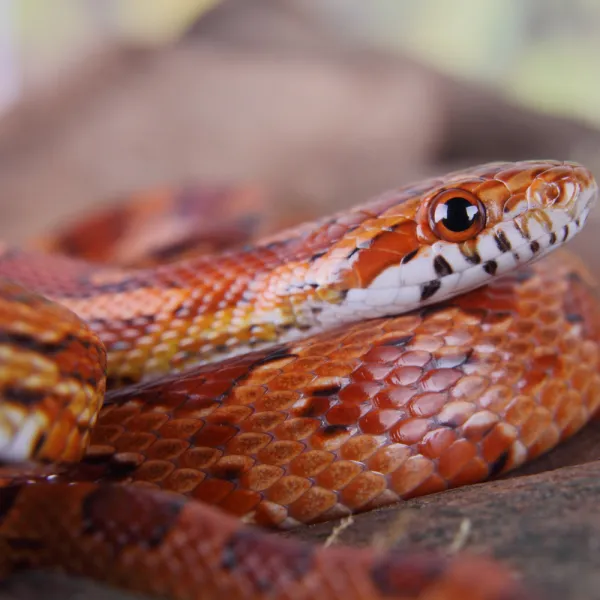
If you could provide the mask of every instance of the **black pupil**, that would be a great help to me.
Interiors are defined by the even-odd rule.
[[[441,222],[450,231],[458,233],[468,230],[479,217],[479,209],[477,205],[470,202],[464,198],[458,196],[451,198],[437,206],[435,212],[435,222]]]

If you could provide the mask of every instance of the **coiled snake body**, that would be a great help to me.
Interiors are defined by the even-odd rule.
[[[67,258],[5,249],[0,257],[0,457],[5,463],[0,490],[0,567],[4,573],[18,567],[55,566],[141,591],[176,598],[375,598],[518,598],[524,592],[502,567],[484,558],[345,548],[319,548],[271,536],[226,514],[231,513],[247,523],[281,528],[331,519],[412,497],[478,481],[513,468],[546,451],[581,428],[600,405],[599,343],[600,319],[593,283],[578,260],[561,251],[538,263],[533,261],[567,241],[583,226],[598,191],[591,173],[575,163],[543,161],[488,164],[392,191],[366,205],[263,239],[253,246],[143,269],[108,267]]]

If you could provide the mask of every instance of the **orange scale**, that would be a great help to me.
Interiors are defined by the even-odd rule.
[[[212,424],[206,423],[193,437],[192,443],[198,447],[214,447],[225,446],[238,432],[238,428],[230,425],[218,424]]]
[[[299,353],[301,357],[322,357],[329,356],[333,352],[339,348],[339,343],[335,342],[325,342],[312,345],[301,346]]]
[[[119,425],[108,425],[104,424],[104,419],[102,419],[100,423],[92,430],[92,443],[96,445],[112,445],[125,431],[124,427]]]
[[[316,379],[316,375],[313,373],[293,372],[295,373],[284,373],[279,375],[270,381],[268,387],[270,391],[294,391],[301,390],[307,386]]]
[[[381,390],[373,399],[373,405],[378,408],[383,409],[395,409],[407,407],[410,401],[416,395],[416,390],[409,387],[396,387],[394,388],[388,388]]]
[[[474,333],[466,326],[460,326],[455,322],[455,327],[448,333],[444,336],[444,341],[447,346],[468,346],[472,344]]]
[[[507,422],[514,426],[519,427],[529,420],[534,411],[536,410],[537,404],[534,399],[529,396],[524,396],[520,395],[515,398],[512,401],[509,405],[505,413],[504,418]]]
[[[369,327],[361,326],[354,332],[343,337],[344,346],[348,345],[349,346],[360,345],[363,349],[368,346],[379,337],[379,332],[377,327],[372,325]]]
[[[376,364],[371,363],[367,364],[363,364],[351,374],[352,380],[358,383],[379,381],[384,380],[391,370],[390,366],[386,364]]]
[[[488,464],[492,464],[504,455],[509,452],[513,444],[519,438],[519,432],[515,427],[505,423],[498,423],[484,439],[481,444],[481,449],[483,457]]]
[[[440,476],[449,481],[463,470],[469,462],[477,456],[477,449],[475,445],[463,439],[459,439],[446,449],[444,453],[438,458],[438,472]]]
[[[339,454],[341,458],[350,460],[363,461],[372,456],[383,443],[382,439],[374,436],[363,434],[359,434],[350,438],[341,446]]]
[[[391,488],[402,498],[408,498],[410,493],[419,488],[430,476],[434,475],[434,462],[422,456],[413,456],[406,461],[403,465],[389,476]]]
[[[263,464],[257,464],[243,474],[240,479],[240,486],[257,492],[261,492],[269,488],[284,475],[284,469],[278,466]]]
[[[495,413],[500,414],[504,412],[514,399],[514,391],[508,386],[496,384],[491,386],[482,393],[478,401],[479,406]]]
[[[410,412],[412,416],[417,418],[432,417],[440,412],[446,404],[448,400],[448,394],[444,392],[430,392],[428,393],[424,393],[416,394],[409,403]]]
[[[356,427],[331,425],[323,428],[310,437],[309,442],[311,448],[329,451],[333,452],[342,447],[352,436],[356,429]]]
[[[480,410],[471,415],[462,426],[462,433],[465,438],[472,442],[476,442],[482,440],[496,425],[500,419],[498,415],[488,410]]]
[[[380,410],[373,409],[360,418],[358,423],[362,432],[371,435],[379,435],[388,431],[400,421],[405,421],[407,417],[407,412],[403,410],[388,409]],[[396,440],[405,443],[404,440]]]
[[[589,384],[592,374],[588,366],[578,366],[574,371],[571,376],[570,381],[572,387],[581,392],[585,390]]]
[[[189,442],[185,440],[173,439],[159,439],[147,450],[146,455],[149,459],[166,460],[171,460],[176,458],[186,451],[190,446]]]
[[[451,478],[448,482],[451,487],[457,487],[477,483],[482,481],[489,477],[490,473],[490,467],[485,461],[478,457],[467,462],[458,473]]]
[[[234,426],[239,424],[253,414],[253,410],[251,407],[232,405],[225,405],[216,409],[209,415],[206,418],[207,423],[215,425],[230,425]]]
[[[127,429],[130,431],[150,431],[157,430],[169,420],[169,416],[163,413],[157,413],[149,412],[140,414],[132,418],[128,423]]]
[[[204,480],[206,476],[203,472],[188,468],[179,468],[172,472],[163,482],[163,488],[181,494],[188,494],[194,490],[200,482]]]
[[[198,484],[191,494],[191,496],[195,499],[208,504],[216,505],[224,501],[228,495],[232,493],[235,488],[235,484],[229,481],[211,478],[207,478]]]
[[[387,483],[385,478],[380,474],[366,471],[359,474],[355,477],[343,488],[339,494],[340,501],[345,505],[352,510],[357,510],[372,501],[384,492],[387,488]]]
[[[257,403],[262,398],[263,398],[267,390],[267,387],[263,385],[250,385],[247,384],[243,385],[235,385],[228,395],[227,401],[231,403],[243,405],[248,405]]]
[[[335,460],[335,455],[330,452],[319,450],[309,450],[299,455],[290,462],[289,467],[289,473],[295,475],[306,477],[313,477],[320,473],[330,465]]]
[[[412,419],[404,420],[392,428],[389,434],[392,441],[398,443],[410,445],[419,443],[424,437],[426,433],[430,430],[433,425],[432,421],[429,419],[422,419],[414,418]]]
[[[114,443],[115,447],[118,452],[142,452],[148,449],[156,440],[157,436],[151,433],[139,432],[125,432]]]
[[[329,425],[353,425],[357,423],[363,413],[363,411],[359,405],[337,404],[329,409],[326,415],[326,420]]]
[[[312,487],[298,499],[291,503],[288,507],[289,516],[302,523],[311,523],[318,519],[324,513],[332,509],[337,503],[337,493],[317,487]]]
[[[223,395],[229,391],[231,387],[231,381],[212,381],[203,384],[194,389],[194,393],[205,397],[213,399]]]
[[[263,411],[252,415],[242,424],[241,428],[245,431],[267,432],[275,430],[281,423],[285,421],[286,417],[284,413],[276,411]]]
[[[328,376],[323,377],[319,375],[308,387],[304,389],[302,393],[307,396],[313,395],[318,396],[334,396],[348,381],[348,379],[344,377]]]
[[[556,345],[556,342],[561,332],[556,328],[546,328],[538,333],[537,340],[541,345],[552,346]]]
[[[210,398],[190,396],[185,403],[181,403],[172,413],[182,417],[191,417],[202,418],[211,414],[220,404],[216,399]]]
[[[134,480],[156,483],[161,482],[176,469],[173,463],[169,461],[159,460],[147,460],[137,468],[133,475]]]
[[[333,377],[331,378],[339,377],[341,378],[349,376],[356,368],[360,363],[357,361],[351,361],[343,362],[330,361],[326,362],[322,362],[319,367],[314,370],[315,374],[320,378]]]
[[[306,397],[299,400],[289,410],[291,417],[306,417],[313,418],[320,417],[326,414],[335,400],[328,397],[313,396],[315,397]]]
[[[361,473],[364,471],[364,466],[353,461],[338,460],[333,463],[314,478],[317,485],[330,490],[340,490]]]
[[[301,396],[300,392],[270,391],[260,399],[255,402],[254,408],[257,413],[264,411],[268,412],[285,410],[292,406]]]
[[[434,473],[428,477],[422,483],[406,494],[404,495],[404,499],[408,499],[437,493],[448,489],[448,483],[440,476]]]
[[[539,395],[539,400],[542,405],[551,412],[555,413],[562,400],[568,392],[567,385],[562,381],[548,381],[543,387]],[[585,368],[585,379],[589,379],[589,372]],[[573,385],[572,380],[571,383]]]
[[[217,449],[204,447],[194,447],[179,457],[179,466],[183,468],[188,468],[196,470],[201,470],[209,468],[216,463],[219,458],[223,455],[222,451]]]
[[[580,430],[587,422],[589,415],[587,411],[577,406],[577,409],[573,411],[571,420],[567,426],[563,428],[562,433],[562,439],[569,437]]]
[[[560,441],[561,437],[559,428],[555,424],[550,424],[547,428],[540,432],[540,434],[536,440],[535,443],[530,446],[529,450],[531,458],[536,457],[546,452],[556,446],[556,444]]]
[[[160,435],[165,438],[190,439],[203,425],[203,421],[198,419],[184,418],[176,418],[168,421],[161,426],[159,430]]]
[[[284,475],[273,484],[266,492],[266,498],[270,501],[284,506],[289,505],[303,495],[306,491],[310,489],[313,485],[309,479],[292,475]]]
[[[272,440],[272,435],[264,433],[246,432],[248,433],[241,433],[230,440],[226,445],[225,451],[229,454],[251,455],[255,454],[260,450],[267,446]]]
[[[407,346],[411,350],[428,352],[430,353],[439,350],[444,344],[443,339],[442,339],[433,335],[418,334],[420,335],[415,336]]]
[[[407,386],[416,383],[422,377],[422,369],[415,366],[401,366],[392,370],[386,378],[386,382],[392,385]]]
[[[367,461],[367,466],[369,470],[385,474],[395,471],[399,468],[412,456],[412,451],[407,445],[391,443],[385,446],[376,451]]]
[[[361,359],[365,351],[365,346],[362,344],[356,344],[342,347],[331,353],[330,358],[337,361],[343,361],[347,362],[353,359]]]
[[[440,392],[448,389],[461,379],[462,375],[460,371],[453,369],[447,369],[442,368],[427,371],[419,382],[424,391],[433,392]]]
[[[424,367],[431,361],[432,357],[431,353],[426,351],[420,350],[410,350],[403,353],[397,362],[398,366],[407,366]]]
[[[584,392],[582,400],[583,406],[591,413],[595,413],[600,405],[600,375],[596,374],[590,377],[590,383],[587,390]]]
[[[382,383],[378,382],[354,382],[346,386],[338,392],[338,399],[344,404],[359,404],[371,400],[379,391],[382,387]]]
[[[372,348],[363,356],[364,363],[371,364],[373,363],[378,364],[394,363],[405,351],[401,348],[390,346],[379,345]]]
[[[260,503],[262,498],[261,494],[248,490],[236,489],[228,495],[219,503],[219,507],[229,513],[241,518],[249,514]]]
[[[259,461],[265,464],[280,466],[286,465],[303,452],[306,447],[300,442],[289,440],[279,440],[271,442],[268,446],[258,451],[256,456]]]
[[[450,393],[453,399],[478,399],[485,391],[489,385],[489,381],[485,377],[477,375],[467,375],[469,376],[464,376],[455,384]]]
[[[552,424],[553,416],[543,407],[536,406],[531,415],[520,427],[520,439],[525,446],[529,448],[533,446],[536,442],[551,425]]]
[[[383,324],[383,330],[388,333],[394,333],[400,336],[408,336],[413,335],[416,329],[422,323],[422,318],[418,315],[406,315],[386,320]]]
[[[320,420],[316,418],[306,418],[298,417],[296,418],[289,418],[278,425],[273,432],[274,436],[282,440],[303,440],[307,438],[317,431],[321,425]]]
[[[418,445],[417,450],[424,456],[433,459],[439,458],[457,439],[457,435],[454,430],[447,428],[441,428],[427,432],[424,436],[422,440]]]
[[[452,326],[451,322],[447,320],[438,320],[428,319],[419,325],[417,329],[416,328],[416,333],[420,335],[435,336],[442,336],[448,332]]]
[[[323,361],[323,357],[303,357],[295,360],[293,365],[294,371],[299,372],[308,372],[313,371],[321,365]]]

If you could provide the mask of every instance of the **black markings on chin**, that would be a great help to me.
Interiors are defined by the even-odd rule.
[[[459,245],[459,249],[467,261],[472,264],[481,264],[481,258],[479,254],[476,249],[471,250],[463,244],[464,245]]]
[[[565,242],[567,239],[569,235],[569,228],[568,224],[566,225],[565,225],[563,229],[563,233],[562,242]]]
[[[556,242],[557,241],[557,237],[555,232],[551,232],[549,239],[549,243],[550,245],[554,245]]]
[[[498,248],[502,252],[507,252],[511,250],[511,245],[510,241],[506,235],[503,231],[499,231],[494,235],[494,239]]]
[[[439,290],[441,286],[441,282],[438,280],[432,280],[422,286],[421,291],[421,300],[422,302],[431,298]]]
[[[405,264],[412,260],[417,254],[418,252],[418,248],[404,255],[401,260],[401,264]]]
[[[453,270],[451,266],[443,256],[439,255],[435,257],[433,264],[436,274],[440,277],[446,276],[452,274]]]
[[[491,260],[486,262],[483,266],[483,267],[486,272],[487,273],[492,276],[496,273],[498,266],[497,262],[495,260]]]
[[[531,252],[535,254],[536,253],[540,250],[540,244],[536,241],[532,241],[530,245]]]

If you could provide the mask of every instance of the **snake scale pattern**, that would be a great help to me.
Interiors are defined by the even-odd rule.
[[[0,249],[0,574],[23,568],[54,567],[160,597],[183,599],[298,600],[317,597],[327,600],[403,598],[505,600],[532,597],[505,567],[486,557],[365,548],[321,547],[279,538],[257,526],[281,529],[333,519],[414,497],[484,480],[525,463],[577,432],[600,406],[600,312],[595,283],[579,260],[561,249],[541,261],[536,260],[564,244],[582,228],[598,193],[592,173],[576,163],[551,161],[488,164],[395,189],[361,206],[225,251],[140,268],[94,263],[54,254],[7,248]]]

